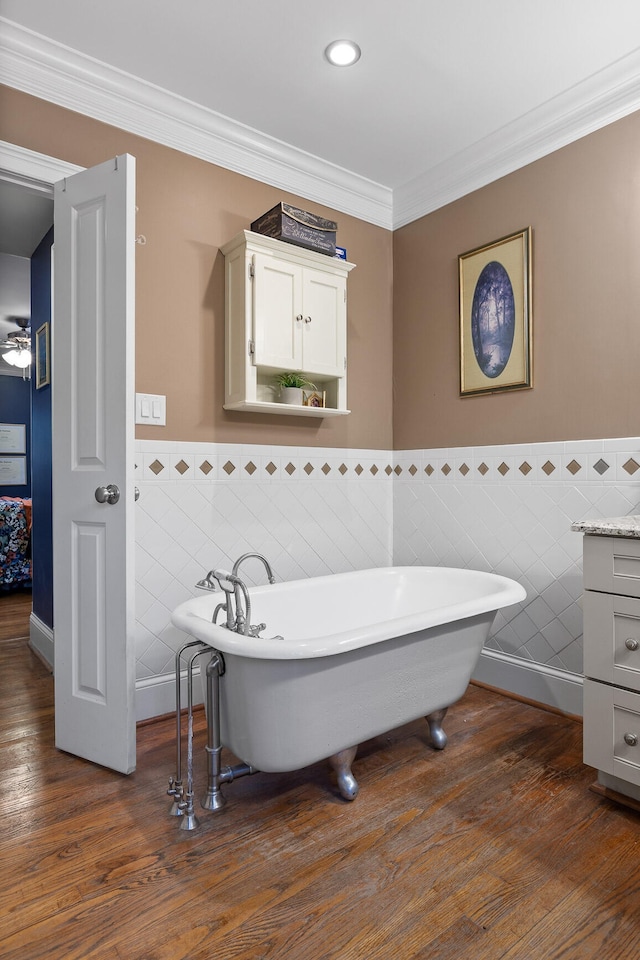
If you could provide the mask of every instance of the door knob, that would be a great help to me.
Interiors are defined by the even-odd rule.
[[[107,503],[112,505],[118,503],[120,496],[120,492],[118,487],[114,484],[108,484],[110,485],[97,487],[95,491],[95,498],[98,503]]]

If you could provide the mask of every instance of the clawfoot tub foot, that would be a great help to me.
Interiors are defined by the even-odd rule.
[[[346,800],[351,801],[355,799],[359,791],[359,786],[352,773],[351,768],[351,764],[355,758],[358,747],[358,745],[345,749],[335,754],[328,759],[331,766],[337,774],[338,786],[341,796]]]
[[[447,707],[433,712],[426,717],[429,728],[431,738],[434,748],[440,750],[444,749],[447,744],[447,736],[442,727],[442,722],[447,712]]]

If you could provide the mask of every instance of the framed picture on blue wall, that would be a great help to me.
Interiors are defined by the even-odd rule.
[[[23,485],[27,484],[26,456],[10,456],[8,457],[0,457],[0,486]]]
[[[0,423],[0,454],[22,454],[26,453],[26,428],[25,424],[9,423]]]
[[[460,336],[460,395],[465,396],[528,388],[532,387],[531,226],[521,231],[459,256]]]
[[[35,341],[36,381],[35,385],[38,390],[44,386],[50,384],[50,350],[49,323],[45,322],[36,330]]]

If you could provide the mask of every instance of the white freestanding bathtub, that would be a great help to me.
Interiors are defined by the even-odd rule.
[[[187,601],[173,611],[172,623],[222,654],[223,668],[218,684],[221,743],[252,768],[267,772],[290,771],[353,748],[346,762],[347,779],[357,744],[422,716],[428,717],[435,747],[443,747],[447,740],[439,725],[444,713],[465,691],[498,609],[526,599],[525,589],[513,580],[481,571],[434,567],[389,567],[340,574],[250,588],[251,622],[267,624],[260,637],[243,636],[211,621],[216,606],[225,596],[215,592]],[[356,791],[340,785],[344,796]]]

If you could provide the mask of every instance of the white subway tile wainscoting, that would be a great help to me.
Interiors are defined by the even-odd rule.
[[[249,549],[266,554],[279,581],[393,564],[445,565],[495,571],[521,582],[529,594],[526,601],[499,614],[475,675],[479,680],[578,715],[582,709],[582,536],[569,530],[575,520],[633,514],[640,510],[640,438],[404,451],[279,447],[255,445],[136,441],[136,483],[141,492],[136,511],[136,616],[137,712],[140,719],[168,712],[174,708],[174,656],[187,637],[171,625],[171,610],[196,592],[193,584],[214,566],[227,566]]]

